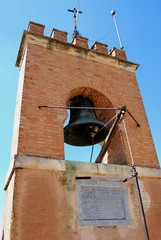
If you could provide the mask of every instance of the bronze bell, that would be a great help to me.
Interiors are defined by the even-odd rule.
[[[76,146],[87,146],[99,143],[105,139],[108,133],[108,129],[104,126],[104,124],[97,119],[96,115],[94,110],[89,108],[94,107],[93,102],[87,97],[85,97],[80,95],[75,97],[71,100],[71,107],[76,107],[72,109],[70,109],[70,118],[69,123],[64,129],[64,137],[65,143]],[[82,109],[80,108],[78,107],[82,107]]]

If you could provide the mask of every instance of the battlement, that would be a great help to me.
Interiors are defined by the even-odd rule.
[[[29,34],[33,34],[35,36],[37,35],[38,38],[43,37],[43,39],[47,41],[47,48],[50,48],[50,50],[53,46],[53,42],[54,40],[58,41],[62,43],[65,43],[69,45],[84,49],[87,51],[96,52],[94,53],[102,54],[108,56],[113,57],[117,59],[124,60],[126,61],[127,59],[125,50],[116,48],[111,49],[113,50],[108,51],[108,45],[106,44],[101,43],[97,41],[89,48],[88,43],[88,38],[82,37],[84,36],[75,35],[73,38],[71,43],[70,44],[67,40],[67,37],[68,33],[64,31],[63,31],[53,28],[51,33],[50,37],[44,35],[44,32],[45,26],[41,24],[32,22],[30,20],[27,31],[24,31],[24,34],[22,38],[21,44],[18,56],[16,63],[16,66],[19,66],[20,60],[22,55],[23,41],[25,37],[24,35]]]

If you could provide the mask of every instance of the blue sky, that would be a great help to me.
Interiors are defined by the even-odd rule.
[[[160,59],[161,55],[161,30],[160,26],[161,20],[161,0],[137,0],[133,1],[125,0],[80,0],[80,8],[83,13],[79,18],[78,29],[82,36],[89,38],[89,46],[95,41],[100,41],[107,44],[109,49],[116,47],[120,48],[114,24],[113,19],[110,13],[113,8],[117,11],[117,20],[124,48],[126,52],[128,60],[141,64],[136,74],[153,137],[154,142],[158,156],[161,162],[161,95],[161,63]],[[0,27],[1,31],[0,38],[0,129],[0,212],[0,224],[1,226],[2,213],[4,198],[3,184],[9,167],[12,134],[15,106],[19,73],[19,69],[15,67],[15,63],[23,30],[27,29],[29,21],[40,23],[45,25],[45,35],[50,36],[53,27],[68,32],[68,41],[71,42],[73,30],[73,15],[66,10],[72,9],[78,5],[78,0],[41,1],[21,0],[6,0],[1,2]]]

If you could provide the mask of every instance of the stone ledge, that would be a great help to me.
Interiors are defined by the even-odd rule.
[[[119,165],[109,164],[95,163],[81,162],[77,161],[61,160],[50,158],[45,158],[36,156],[20,155],[16,155],[14,158],[13,164],[10,168],[5,181],[4,189],[7,189],[9,183],[16,168],[17,169],[27,169],[34,170],[55,171],[72,172],[74,173],[78,176],[91,176],[92,175],[105,177],[106,179],[110,180],[111,176],[114,181],[113,177],[115,177],[116,181],[122,180],[131,176],[130,166]],[[154,178],[161,179],[161,169],[152,168],[140,167],[136,167],[136,169],[138,173],[138,177],[141,178]]]
[[[118,165],[111,165],[113,164],[108,165],[100,163],[92,163],[76,161],[62,160],[47,158],[39,157],[35,156],[17,155],[14,160],[14,168],[33,169],[37,170],[64,171],[68,171],[78,173],[86,173],[89,175],[90,173],[94,174],[111,175],[122,175],[126,176],[131,174],[130,169],[128,166]]]
[[[129,166],[121,165],[108,164],[98,163],[92,163],[76,161],[62,160],[55,159],[51,158],[45,158],[36,156],[20,155],[16,155],[14,159],[14,168],[35,169],[39,170],[68,171],[78,173],[89,173],[106,175],[125,176],[129,175],[130,177],[131,173]],[[150,177],[161,178],[161,169],[142,167],[136,167],[137,172],[139,177]]]
[[[60,41],[56,39],[41,35],[32,33],[33,32],[24,31],[21,41],[17,58],[16,63],[16,67],[20,67],[21,60],[23,57],[27,44],[30,43],[37,46],[48,48],[51,50],[60,51],[70,55],[77,56],[93,61],[100,62],[104,64],[128,71],[133,72],[137,71],[136,70],[139,66],[140,65],[123,59],[119,59],[115,57],[108,55],[106,55],[88,48],[81,47],[76,45],[65,42]]]
[[[161,169],[154,168],[140,167],[136,167],[136,171],[138,172],[138,177],[142,177],[157,178],[161,178]]]

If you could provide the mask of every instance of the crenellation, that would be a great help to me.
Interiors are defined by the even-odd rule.
[[[27,31],[29,31],[36,34],[43,35],[44,33],[45,25],[44,25],[30,21],[28,27]]]
[[[63,31],[53,28],[53,29],[50,36],[51,37],[43,36],[51,39],[51,41],[48,42],[47,45],[48,48],[51,48],[52,44],[52,40],[53,39],[57,40],[61,42],[67,43],[67,32]],[[75,45],[79,47],[85,48],[90,50],[90,48],[88,48],[88,38],[83,37],[79,35],[75,35],[72,40],[71,44]],[[44,30],[45,26],[41,24],[32,22],[30,22],[28,27],[28,31],[35,34],[42,35],[44,34]],[[92,50],[102,54],[108,55],[108,48],[107,50],[108,45],[103,43],[102,43],[95,41],[91,48]],[[124,50],[122,49],[113,48],[109,53],[109,56],[116,57],[116,58],[126,60],[126,54]]]

